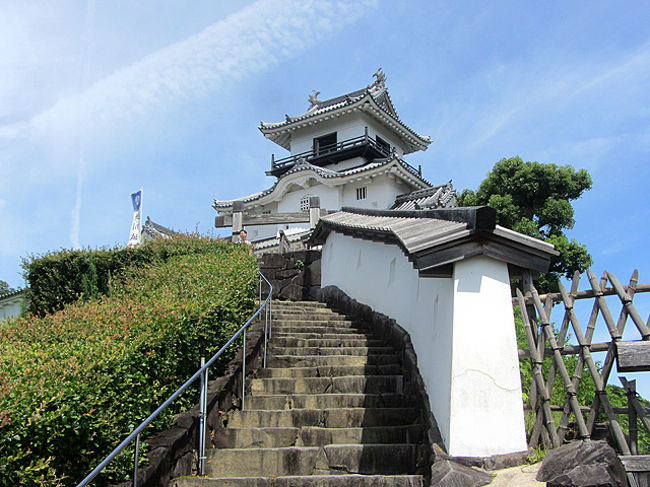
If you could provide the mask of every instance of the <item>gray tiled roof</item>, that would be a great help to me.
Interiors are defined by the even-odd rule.
[[[25,289],[15,289],[0,295],[0,300],[2,300],[19,295],[25,291]]]
[[[430,185],[431,183],[425,179],[415,170],[401,158],[396,155],[392,158],[382,159],[378,159],[364,165],[339,171],[313,165],[306,160],[302,160],[297,163],[289,170],[280,176],[276,182],[268,189],[240,198],[232,200],[214,200],[213,209],[223,209],[230,208],[234,201],[241,201],[245,203],[256,201],[267,195],[272,193],[283,178],[296,173],[309,170],[314,172],[325,179],[343,178],[372,170],[395,162],[411,174],[419,179],[423,184]]]
[[[391,210],[384,211],[377,214],[367,214],[362,210],[344,208],[342,211],[322,217],[323,221],[335,228],[342,229],[367,231],[375,236],[383,235],[387,240],[396,240],[410,254],[419,251],[435,242],[443,240],[449,237],[457,237],[468,232],[468,224],[465,222],[451,221],[434,218],[420,217],[416,215],[408,215],[404,212],[391,212]]]
[[[168,238],[177,234],[177,232],[158,224],[154,222],[148,217],[143,227],[142,233],[147,235],[153,238]]]
[[[322,101],[318,100],[304,113],[293,117],[286,115],[284,121],[278,122],[260,122],[259,130],[266,136],[280,145],[289,150],[290,146],[288,136],[277,136],[277,130],[286,128],[295,124],[300,124],[304,121],[317,118],[339,110],[349,109],[351,107],[357,107],[365,98],[366,102],[372,100],[384,114],[391,118],[397,125],[401,127],[415,145],[408,151],[423,150],[431,143],[430,137],[420,135],[402,121],[397,114],[383,79],[379,79],[372,84],[362,89]]]
[[[550,244],[496,225],[496,214],[493,209],[485,206],[426,210],[403,211],[391,210],[373,210],[345,207],[339,212],[321,217],[309,241],[311,245],[323,244],[331,231],[362,239],[397,244],[423,275],[435,275],[437,269],[467,258],[484,255],[524,268],[544,272],[548,269],[551,257],[558,254]]]
[[[368,94],[376,101],[378,105],[394,118],[399,119],[387,91],[385,84],[376,82],[371,85],[359,90],[318,102],[314,104],[304,113],[293,117],[286,116],[284,121],[280,122],[270,123],[261,122],[260,127],[264,129],[269,128],[275,128],[283,126],[334,110],[340,108],[348,106],[360,100]]]
[[[450,182],[444,185],[436,186],[397,196],[395,202],[391,208],[393,210],[410,210],[430,208],[447,208],[455,205],[456,191]]]
[[[252,242],[254,246],[254,251],[264,250],[262,249],[277,247],[281,241],[277,235],[272,237],[257,240]],[[312,233],[313,229],[307,229],[298,231],[285,233],[288,242],[292,243],[297,242],[301,240],[305,240]]]

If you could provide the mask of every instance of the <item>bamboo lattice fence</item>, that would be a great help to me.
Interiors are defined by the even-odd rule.
[[[580,439],[592,439],[599,412],[604,412],[607,417],[607,427],[620,455],[629,457],[637,454],[637,417],[650,435],[650,422],[636,395],[635,382],[620,378],[628,399],[628,408],[613,408],[605,388],[616,361],[619,372],[650,371],[650,321],[642,318],[634,304],[634,295],[650,291],[650,284],[638,284],[638,271],[634,271],[627,286],[623,286],[615,276],[605,271],[599,280],[589,269],[587,273],[588,289],[579,291],[581,276],[576,272],[569,291],[560,283],[560,292],[540,295],[535,288],[529,275],[525,275],[523,281],[524,291],[517,289],[513,303],[520,308],[529,349],[519,351],[520,360],[531,360],[532,380],[526,408],[535,412],[535,422],[529,437],[529,447],[534,448],[541,443],[550,448],[559,446],[569,439],[568,432]],[[591,404],[579,404],[576,395],[585,370],[591,377],[596,390]],[[591,311],[582,325],[574,306],[578,300],[592,300]],[[562,381],[564,404],[550,404],[555,380]],[[597,328],[605,326],[607,341],[593,342]],[[629,425],[628,436],[624,432],[616,414],[627,414]],[[569,368],[565,355],[578,356],[574,367]],[[605,352],[603,363],[595,361],[591,353]],[[544,357],[551,357],[551,365],[544,368]],[[568,344],[569,333],[578,344]],[[617,320],[609,305],[616,306]],[[613,296],[609,304],[605,296]],[[634,340],[627,340],[631,333]],[[521,384],[525,390],[529,384]],[[623,339],[627,325],[628,331]]]

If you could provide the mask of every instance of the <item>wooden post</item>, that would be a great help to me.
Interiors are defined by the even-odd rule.
[[[629,434],[630,450],[633,455],[638,455],[638,450],[637,445],[638,439],[637,414],[633,405],[633,401],[632,397],[636,398],[636,380],[630,380],[626,388],[626,393],[628,400],[628,422]]]
[[[314,229],[317,224],[320,217],[320,200],[318,196],[309,196],[309,214],[310,228]]]
[[[272,152],[271,159],[271,170],[275,169],[275,164],[274,155]]]
[[[241,240],[239,234],[243,227],[243,214],[244,206],[242,201],[235,201],[233,204],[232,227],[232,242],[240,242]]]

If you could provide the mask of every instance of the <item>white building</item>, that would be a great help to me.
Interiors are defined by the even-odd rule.
[[[26,294],[24,289],[19,290],[13,290],[7,293],[0,295],[0,321],[12,317],[19,316],[26,303]]]
[[[375,209],[401,209],[449,207],[455,205],[455,192],[450,183],[440,186],[434,186],[422,176],[421,167],[416,169],[404,160],[405,155],[426,149],[431,142],[430,137],[419,135],[399,119],[387,90],[383,72],[378,69],[374,83],[360,90],[323,101],[317,99],[320,92],[314,91],[309,98],[310,106],[306,112],[277,123],[261,123],[259,130],[269,139],[290,152],[288,156],[278,159],[272,156],[270,169],[265,174],[276,178],[274,184],[264,191],[232,200],[215,200],[213,206],[219,214],[214,222],[216,227],[232,227],[235,240],[242,225],[248,230],[248,239],[258,243],[257,247],[273,244],[279,230],[283,230],[294,239],[309,233],[310,225],[309,213],[310,197],[319,197],[320,214],[335,211],[347,206]],[[241,220],[232,214],[242,212]]]

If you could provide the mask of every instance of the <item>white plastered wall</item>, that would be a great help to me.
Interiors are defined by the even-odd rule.
[[[514,323],[509,290],[507,264],[484,257],[477,257],[455,264],[454,278],[421,278],[398,246],[352,238],[331,231],[322,249],[322,286],[334,285],[353,298],[392,318],[410,334],[432,409],[448,453],[455,456],[479,457],[525,451],[526,445]]]
[[[461,456],[487,456],[527,450],[516,337],[507,264],[484,256],[480,256],[457,262],[454,266],[454,296],[452,378],[450,432],[451,441],[449,445],[450,454]]]
[[[348,206],[362,208],[369,208],[388,209],[393,205],[397,196],[411,191],[411,189],[399,179],[385,175],[381,175],[373,178],[369,177],[368,178],[362,177],[355,181],[345,185],[342,192],[342,202],[341,206]],[[356,200],[356,188],[366,187],[367,198],[360,200]]]
[[[449,422],[452,336],[451,332],[453,283],[451,279],[420,279],[417,272],[397,246],[351,238],[331,232],[322,248],[321,286],[334,285],[359,302],[369,305],[376,311],[390,316],[409,332],[418,360],[418,365],[429,394],[431,406],[446,444],[449,438],[449,430],[445,427]]]
[[[374,119],[359,111],[344,115],[330,120],[320,122],[315,125],[303,128],[292,133],[291,138],[291,154],[293,155],[313,150],[313,138],[337,132],[337,142],[365,135],[365,127],[368,127],[368,135],[373,139],[378,135],[385,140],[393,147],[395,147],[399,156],[403,155],[403,149],[398,138]]]
[[[22,304],[24,299],[23,295],[17,295],[5,299],[0,302],[0,320],[20,315],[21,309]]]

